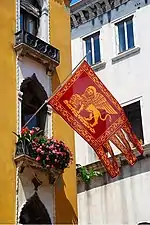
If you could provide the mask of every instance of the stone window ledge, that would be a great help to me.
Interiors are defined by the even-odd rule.
[[[132,57],[132,56],[137,54],[140,53],[140,47],[135,47],[119,54],[113,58],[112,59],[112,64],[117,63],[117,62],[127,58]]]
[[[94,169],[95,171],[99,171],[103,173],[104,174],[106,173],[106,169],[105,168],[101,162],[102,161],[96,161],[96,162],[89,164],[85,166],[84,166],[87,170]],[[134,147],[133,152],[134,153],[138,160],[138,161],[145,158],[150,157],[150,144],[148,144],[143,146],[144,152],[143,156],[142,154],[141,156],[140,154]],[[127,160],[126,160],[124,155],[122,153],[117,155],[116,156],[118,165],[120,168],[128,164]],[[80,176],[77,176],[77,182],[83,182]]]
[[[97,63],[91,66],[94,71],[96,72],[105,68],[106,66],[106,62],[104,61]]]

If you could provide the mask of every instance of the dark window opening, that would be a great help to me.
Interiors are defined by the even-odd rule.
[[[20,29],[23,30],[24,30],[34,35],[35,36],[37,35],[38,31],[38,22],[39,24],[38,18],[29,13],[22,9],[21,11],[20,18]]]
[[[137,225],[150,225],[150,223],[148,222],[142,222]]]
[[[21,89],[19,89],[23,92],[22,109],[22,126],[24,126],[29,119],[39,108],[44,102],[47,98],[47,95],[44,89],[40,83],[38,81],[35,75],[35,73],[33,76],[24,80],[21,86]],[[47,111],[47,107],[45,105],[39,112],[29,123],[28,125],[27,125],[29,129],[32,129],[32,127],[38,127],[42,130],[44,131],[45,127]]]
[[[46,209],[44,205],[39,198],[36,192],[27,202],[24,206],[22,210],[20,215],[20,219],[19,223],[22,224],[52,224],[51,221],[51,220]]]
[[[141,110],[140,105],[140,101],[138,101],[136,102],[131,104],[124,107],[123,108],[128,119],[132,127],[133,132],[134,132],[138,139],[144,143],[143,131],[142,124]]]
[[[29,3],[33,6],[37,8],[40,8],[39,4],[37,0],[28,0]]]
[[[24,30],[36,36],[38,32],[39,23],[40,11],[40,7],[37,1],[35,0],[27,0],[25,1],[21,1],[20,18],[20,29],[23,30]]]

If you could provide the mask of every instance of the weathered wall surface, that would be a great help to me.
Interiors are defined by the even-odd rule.
[[[79,225],[83,225],[87,224],[94,225],[136,225],[141,222],[150,222],[150,216],[149,212],[150,204],[150,195],[149,191],[150,187],[150,158],[146,158],[140,161],[139,161],[132,167],[128,165],[122,167],[120,176],[116,179],[112,179],[106,175],[102,177],[94,179],[89,186],[87,190],[85,190],[85,186],[82,182],[78,186],[78,199]]]

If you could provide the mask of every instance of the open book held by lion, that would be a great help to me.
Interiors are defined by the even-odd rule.
[[[104,96],[96,91],[96,88],[92,86],[89,86],[82,95],[76,94],[72,95],[72,96],[68,102],[67,100],[67,102],[75,108],[79,115],[83,110],[88,111],[89,115],[88,117],[84,117],[84,120],[91,122],[94,118],[94,122],[89,126],[93,127],[97,125],[99,119],[103,121],[104,121],[108,118],[110,122],[111,120],[111,114],[117,114],[117,113],[108,102]],[[105,110],[106,114],[105,113],[104,119],[101,114],[101,110]],[[65,103],[66,101],[66,100],[64,101]]]

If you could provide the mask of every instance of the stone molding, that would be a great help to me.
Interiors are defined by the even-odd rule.
[[[118,54],[118,55],[112,58],[112,64],[113,64],[122,60],[126,58],[128,58],[136,54],[140,53],[140,47],[135,47],[131,49],[128,49],[128,50]]]
[[[71,28],[73,29],[103,14],[113,9],[118,7],[123,4],[128,2],[129,0],[91,0],[83,0],[71,6]]]

